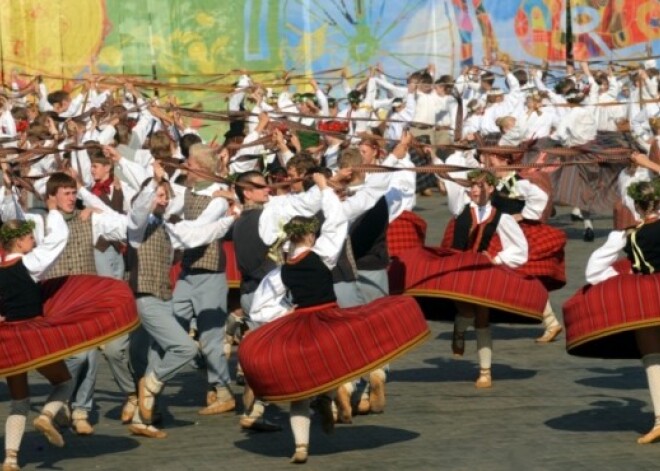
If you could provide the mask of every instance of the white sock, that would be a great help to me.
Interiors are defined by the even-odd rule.
[[[153,396],[149,398],[145,398],[144,403],[146,408],[153,409],[155,402],[155,396],[159,394],[163,387],[163,382],[160,382],[153,373],[149,373],[145,375],[145,387]]]
[[[550,300],[548,300],[545,308],[543,314],[543,323],[546,329],[560,325],[554,313],[553,309],[551,305]]]
[[[477,350],[480,367],[482,369],[490,369],[492,362],[492,340],[490,326],[485,328],[480,328],[476,329]]]
[[[455,329],[459,334],[463,334],[467,331],[469,327],[474,326],[474,318],[467,317],[457,314],[455,318]]]
[[[652,354],[646,355],[641,359],[645,368],[653,407],[655,416],[655,427],[660,426],[660,354],[656,353]]]
[[[310,428],[310,402],[309,398],[304,400],[291,402],[290,409],[290,422],[296,446],[309,444]]]
[[[71,388],[73,385],[73,380],[68,380],[54,386],[41,412],[54,417],[71,395]]]
[[[578,207],[574,207],[571,213],[576,216],[581,217],[582,217],[582,213],[581,211]]]
[[[25,429],[27,415],[29,411],[29,398],[19,400],[12,400],[10,407],[10,414],[7,418],[5,428],[5,449],[8,451],[13,451],[18,452]],[[9,453],[6,453],[6,458],[5,462],[12,462],[16,464],[17,460],[9,457]]]
[[[593,231],[593,226],[592,221],[593,220],[585,218],[584,221],[583,220],[585,230],[588,229],[592,229]]]

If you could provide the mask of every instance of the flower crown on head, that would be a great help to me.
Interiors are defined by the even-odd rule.
[[[4,224],[0,229],[0,242],[5,244],[15,239],[20,238],[31,233],[34,229],[35,225],[34,221],[23,221],[20,226],[15,228],[11,228],[8,224]]]

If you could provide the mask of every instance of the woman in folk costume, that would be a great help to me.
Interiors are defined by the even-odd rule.
[[[347,226],[339,200],[322,175],[316,172],[313,178],[322,192],[322,208],[325,221],[318,236],[319,219],[296,216],[283,227],[290,241],[288,261],[268,274],[261,282],[254,298],[250,316],[254,321],[270,322],[246,336],[239,347],[239,359],[247,379],[257,395],[271,401],[291,401],[291,424],[296,446],[293,463],[306,463],[308,453],[310,420],[309,415],[310,398],[318,395],[324,431],[332,432],[334,422],[329,392],[344,382],[374,369],[422,342],[430,334],[425,319],[414,301],[403,297],[383,298],[365,306],[343,309],[337,308],[331,268],[335,265],[347,234]]]
[[[503,213],[512,215],[519,224],[528,242],[528,261],[519,268],[519,272],[539,278],[548,291],[560,289],[566,284],[564,249],[566,242],[566,233],[543,222],[547,215],[549,196],[542,186],[544,182],[537,182],[536,173],[524,175],[509,169],[497,170],[497,168],[514,164],[522,158],[522,152],[511,152],[515,149],[502,148],[488,154],[483,155],[482,159],[486,165],[495,169],[495,176],[499,179],[492,200],[492,205]],[[547,343],[553,341],[562,330],[548,299],[543,315],[545,333],[535,340],[539,343]]]
[[[62,214],[57,209],[56,196],[49,196],[48,203],[49,212],[46,220],[47,234],[35,248],[34,223],[30,221],[9,220],[0,229],[0,240],[6,253],[0,268],[0,344],[4,353],[0,362],[0,376],[6,376],[11,402],[5,428],[5,458],[2,471],[19,471],[17,455],[24,432],[27,415],[30,410],[27,371],[35,369],[49,381],[53,388],[40,414],[34,421],[34,426],[55,446],[61,447],[65,444],[53,421],[54,417],[68,399],[71,392],[71,376],[63,360],[76,352],[88,349],[122,335],[137,325],[137,314],[131,293],[123,283],[112,279],[93,276],[81,276],[57,278],[40,285],[36,283],[64,251],[70,232]]]
[[[590,284],[580,290],[563,305],[567,333],[567,351],[571,355],[600,358],[641,358],[646,371],[655,417],[654,427],[638,439],[639,444],[648,444],[660,438],[660,274],[660,221],[658,213],[660,206],[660,179],[652,182],[637,182],[629,186],[628,193],[635,203],[635,208],[641,219],[638,225],[629,229],[612,231],[605,244],[591,255],[586,270],[586,281]],[[622,250],[625,254],[629,263],[616,262]]]
[[[489,322],[529,320],[540,323],[547,300],[547,291],[539,281],[512,270],[521,266],[527,261],[528,253],[527,240],[514,217],[495,208],[491,203],[491,199],[496,190],[497,180],[495,176],[482,170],[474,170],[468,173],[469,194],[456,181],[446,180],[450,209],[456,218],[450,248],[409,250],[400,257],[408,267],[405,293],[413,296],[450,299],[454,301],[457,312],[452,346],[455,353],[462,356],[464,348],[464,333],[470,325],[475,325],[476,329],[480,373],[475,386],[481,388],[491,387],[492,342]],[[495,244],[496,234],[502,244]]]

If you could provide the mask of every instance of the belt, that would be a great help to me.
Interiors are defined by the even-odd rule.
[[[447,125],[432,125],[415,123],[410,125],[411,128],[414,128],[422,130],[430,130],[432,129],[438,131],[448,131],[452,130],[452,127]]]

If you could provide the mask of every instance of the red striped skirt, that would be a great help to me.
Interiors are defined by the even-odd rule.
[[[359,307],[340,309],[333,303],[299,310],[256,329],[245,337],[239,347],[238,356],[247,381],[257,396],[275,402],[300,400],[334,388],[382,365],[401,355],[426,340],[430,334],[429,326],[414,299],[402,296],[389,296]]]
[[[527,240],[529,249],[527,263],[515,270],[522,274],[535,277],[550,291],[560,289],[566,284],[565,261],[564,251],[567,239],[565,232],[547,224],[522,221],[520,226]],[[447,225],[441,245],[442,248],[450,249],[453,238],[455,219],[451,219]],[[503,249],[499,236],[495,233],[488,248],[489,253],[494,256]]]
[[[390,256],[390,264],[388,268],[389,287],[390,293],[394,294],[401,293],[404,287],[405,267],[400,260],[399,255],[407,250],[424,246],[426,235],[427,224],[425,220],[416,214],[409,211],[404,211],[400,216],[389,224],[387,234],[388,252]]]
[[[405,294],[420,297],[441,298],[471,303],[492,308],[491,322],[540,322],[548,297],[547,291],[537,279],[517,272],[500,265],[493,265],[483,254],[442,249],[423,248],[406,252],[401,259],[407,266]]]
[[[635,338],[634,331],[643,327],[660,326],[660,274],[650,275],[622,274],[595,285],[588,285],[577,291],[563,306],[564,320],[566,328],[566,347],[569,354],[586,357],[627,359],[640,357]]]
[[[136,305],[132,292],[126,283],[110,278],[85,275],[52,279],[41,283],[44,302],[43,311],[45,315],[21,321],[0,323],[0,377],[14,375],[49,364],[68,357],[76,353],[107,342],[130,331],[139,325]]]

